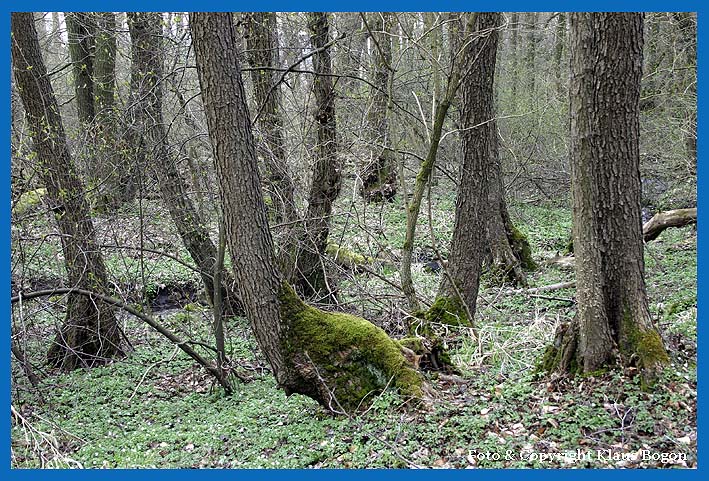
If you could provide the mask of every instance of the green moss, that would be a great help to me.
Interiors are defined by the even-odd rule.
[[[523,269],[528,270],[534,270],[538,267],[533,259],[530,244],[526,236],[515,226],[511,226],[511,238],[510,240],[513,247]]]
[[[413,351],[417,354],[421,354],[424,352],[424,348],[422,338],[418,337],[409,337],[405,338],[395,341],[400,345]]]
[[[622,321],[621,332],[623,336],[621,340],[621,351],[626,361],[636,359],[635,363],[638,368],[646,370],[655,368],[657,365],[667,363],[669,359],[661,338],[658,332],[652,328],[646,329],[639,327],[637,321],[632,315],[630,310],[626,309],[622,317]]]
[[[22,215],[39,205],[46,194],[47,193],[46,188],[41,188],[23,193],[18,200],[12,210],[12,213],[16,215]]]
[[[374,261],[372,258],[359,254],[347,248],[334,243],[328,243],[326,249],[326,253],[331,257],[339,264],[345,267],[350,268],[356,267],[361,265],[370,264]]]
[[[560,363],[561,359],[561,351],[552,344],[552,345],[547,346],[544,352],[535,367],[535,373],[550,373],[557,369]]]
[[[433,304],[425,314],[425,321],[439,323],[454,326],[469,326],[470,324],[464,307],[458,298],[446,296],[442,296],[437,298]]]
[[[418,373],[407,365],[398,345],[382,329],[359,317],[348,314],[326,312],[309,306],[302,302],[289,285],[283,284],[279,297],[282,317],[288,325],[287,348],[296,362],[310,365],[316,369],[318,377],[322,379],[341,407],[350,412],[367,405],[373,398],[373,394],[380,392],[388,385],[395,387],[403,396],[421,398],[422,379]]]

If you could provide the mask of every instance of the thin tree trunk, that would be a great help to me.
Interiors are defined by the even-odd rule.
[[[565,94],[566,79],[567,79],[563,61],[564,46],[567,42],[566,33],[567,29],[566,20],[566,14],[563,12],[559,12],[557,18],[556,35],[554,41],[554,69],[557,94],[563,98]]]
[[[141,120],[135,128],[145,140],[140,145],[144,151],[142,157],[154,159],[150,167],[157,179],[161,195],[185,247],[199,269],[208,299],[212,304],[214,299],[214,284],[213,275],[217,259],[217,249],[210,237],[206,221],[202,219],[189,196],[187,185],[178,168],[167,141],[162,111],[162,88],[164,51],[162,45],[161,13],[128,12],[128,16],[132,45],[132,59],[134,71],[133,96],[137,101],[133,108],[139,111],[135,116]],[[233,284],[229,276],[224,274],[222,284],[222,296],[226,312],[235,313],[241,310],[237,295],[226,287]]]
[[[59,229],[69,285],[102,293],[106,292],[106,271],[103,258],[97,246],[93,224],[82,184],[74,169],[56,99],[43,62],[31,13],[12,13],[12,53],[15,78],[35,144],[41,179],[47,190],[47,197]],[[51,364],[69,370],[101,363],[121,354],[119,329],[113,309],[108,306],[97,304],[81,296],[69,295],[66,318],[48,352],[48,359]]]
[[[558,349],[552,348],[547,352],[546,367],[590,373],[617,362],[641,368],[645,374],[652,374],[656,366],[668,361],[662,341],[651,320],[645,288],[642,229],[640,207],[641,187],[639,165],[639,100],[642,69],[643,15],[639,13],[571,13],[571,77],[570,88],[573,230],[576,267],[578,312],[572,324],[559,333]]]
[[[536,91],[536,79],[537,75],[536,66],[537,35],[537,29],[536,25],[538,14],[537,12],[528,12],[526,15],[526,21],[528,29],[525,59],[525,74],[527,78],[527,87],[530,100],[529,104],[533,106],[537,104]]]
[[[267,68],[277,68],[279,63],[276,12],[254,12],[245,14],[245,32],[247,48],[247,60],[252,69],[251,74],[257,106],[258,124],[261,132],[265,163],[270,190],[270,199],[275,222],[290,222],[297,219],[294,197],[295,187],[287,165],[282,114],[280,87],[275,83],[278,79],[278,72]],[[256,67],[267,67],[262,70]]]
[[[517,101],[519,77],[518,45],[519,43],[519,13],[515,12],[511,14],[510,27],[512,31],[510,50],[510,61],[511,65],[510,72],[511,92],[512,112],[516,111]]]
[[[237,44],[232,17],[227,13],[191,13],[190,18],[197,68],[215,160],[229,248],[238,289],[257,341],[269,362],[279,386],[288,394],[299,393],[312,397],[331,410],[349,412],[367,404],[373,394],[390,384],[406,395],[421,396],[421,379],[416,372],[409,368],[396,344],[380,329],[365,320],[349,315],[322,312],[304,304],[283,279],[278,269],[261,189],[250,119],[239,65]]]

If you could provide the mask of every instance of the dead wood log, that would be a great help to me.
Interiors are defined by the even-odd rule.
[[[643,236],[645,243],[655,239],[666,229],[672,227],[682,227],[697,222],[697,208],[691,208],[689,209],[678,209],[656,213],[643,227]]]

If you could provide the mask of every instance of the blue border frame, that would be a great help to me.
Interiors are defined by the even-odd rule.
[[[188,11],[192,10],[233,11],[254,10],[253,5],[258,3],[257,10],[270,11],[382,11],[452,11],[492,9],[502,11],[697,11],[698,17],[698,201],[700,205],[698,227],[698,398],[703,401],[705,388],[704,375],[705,352],[699,340],[705,338],[702,318],[705,308],[705,287],[709,279],[703,252],[707,230],[703,208],[705,204],[703,180],[709,173],[709,168],[701,162],[706,148],[703,136],[709,131],[705,125],[704,107],[709,104],[704,101],[708,57],[705,44],[709,29],[704,23],[704,14],[709,10],[696,0],[611,1],[607,0],[585,3],[554,0],[525,2],[517,0],[482,1],[438,0],[382,1],[362,0],[344,5],[325,0],[303,0],[297,3],[278,0],[245,1],[203,0],[156,0],[144,2],[110,0],[99,3],[67,0],[53,1],[5,1],[0,7],[0,63],[6,92],[0,96],[2,125],[6,133],[10,133],[10,11]],[[287,479],[294,477],[325,480],[335,476],[345,479],[360,479],[365,476],[383,479],[420,480],[433,476],[451,479],[466,479],[470,477],[493,479],[522,475],[534,478],[556,478],[572,476],[579,480],[612,477],[655,479],[698,479],[709,459],[701,449],[698,453],[698,470],[505,470],[447,470],[437,471],[385,470],[366,471],[326,470],[247,470],[243,471],[191,470],[160,470],[156,472],[133,470],[72,471],[44,470],[10,470],[10,417],[8,412],[1,420],[2,447],[7,459],[0,472],[11,479],[39,478],[64,479],[123,479],[127,477],[169,476],[174,479],[219,478],[258,479],[265,476]],[[0,291],[10,293],[10,182],[9,135],[5,134],[0,141],[4,154],[1,163],[5,174],[0,176],[0,198],[5,199],[0,210],[0,251],[4,253],[0,258]],[[5,374],[10,372],[10,298],[0,296],[0,311],[7,313],[7,322],[0,323],[0,338],[5,339],[1,366]],[[705,446],[706,438],[702,418],[704,401],[698,407],[698,449]],[[9,377],[1,376],[0,387],[5,407],[11,406]]]

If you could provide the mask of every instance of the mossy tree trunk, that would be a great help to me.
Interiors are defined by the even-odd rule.
[[[13,13],[11,18],[12,38],[12,55],[15,79],[25,111],[37,154],[38,171],[46,188],[46,198],[53,211],[60,234],[69,286],[104,293],[107,285],[105,264],[96,242],[94,227],[82,184],[74,169],[56,99],[42,58],[32,13]],[[104,362],[121,354],[121,336],[114,311],[109,305],[97,304],[87,297],[69,294],[66,318],[48,352],[48,359],[51,364],[68,370]]]
[[[526,238],[514,225],[509,214],[505,197],[498,147],[498,142],[496,122],[492,121],[489,126],[493,131],[493,138],[489,145],[490,149],[488,167],[489,186],[488,213],[486,220],[486,244],[484,263],[492,278],[501,282],[508,281],[519,286],[527,286],[527,281],[524,269],[532,270],[536,267],[532,258],[530,245]]]
[[[279,61],[278,38],[275,12],[254,12],[245,14],[245,33],[247,49],[247,60],[252,69],[251,74],[257,108],[257,121],[263,142],[261,143],[270,190],[271,208],[274,214],[273,218],[275,222],[291,222],[297,218],[294,198],[295,194],[295,186],[287,166],[284,133],[284,125],[282,117],[280,88],[276,83],[279,73],[273,68],[278,68]]]
[[[638,13],[571,13],[571,75],[570,88],[573,231],[576,268],[578,312],[575,319],[549,353],[547,367],[590,373],[620,361],[625,365],[635,365],[648,374],[667,361],[667,355],[660,337],[651,320],[645,288],[642,231],[640,205],[641,187],[639,165],[639,102],[642,71],[643,16]]]
[[[438,296],[457,299],[458,312],[452,312],[471,321],[475,312],[484,250],[485,226],[487,216],[489,167],[495,150],[492,144],[497,142],[494,120],[494,78],[499,27],[501,20],[500,13],[478,13],[474,25],[475,37],[468,42],[462,54],[462,68],[466,73],[462,80],[462,97],[460,121],[463,158],[459,188],[456,199],[455,222],[447,269],[443,277]]]
[[[232,254],[234,274],[244,307],[259,345],[269,362],[279,386],[288,394],[299,393],[312,397],[325,406],[336,411],[351,411],[366,404],[373,393],[384,388],[390,382],[405,394],[417,396],[421,394],[421,378],[407,364],[397,345],[380,329],[363,319],[348,315],[322,312],[304,304],[283,278],[278,268],[268,224],[266,207],[261,192],[254,142],[238,58],[237,44],[232,16],[227,13],[191,13],[190,18],[197,68],[210,138],[212,142],[229,249]]]
[[[315,103],[314,119],[317,127],[317,134],[311,183],[306,214],[305,229],[296,252],[295,277],[297,291],[303,295],[330,302],[334,300],[336,291],[333,280],[329,279],[322,257],[325,253],[329,234],[329,220],[333,210],[333,204],[340,192],[342,182],[341,175],[341,165],[338,155],[336,134],[335,93],[332,77],[332,68],[330,51],[326,46],[330,39],[328,14],[323,12],[311,12],[307,14],[310,35],[311,47],[317,51],[313,57],[313,69],[315,73],[313,84]]]
[[[188,194],[189,190],[168,144],[162,111],[163,85],[163,61],[164,55],[162,31],[162,18],[160,13],[128,12],[128,22],[132,45],[132,59],[133,77],[132,82],[135,116],[139,121],[132,127],[143,140],[138,144],[143,151],[141,157],[151,159],[149,165],[157,179],[162,199],[169,212],[183,243],[199,270],[209,301],[214,302],[214,273],[218,251],[210,236],[206,221],[200,215]],[[241,312],[241,307],[236,293],[229,288],[234,283],[229,275],[223,273],[221,293],[226,313]]]
[[[390,147],[389,107],[391,92],[390,80],[393,75],[392,66],[392,37],[390,33],[393,26],[394,16],[393,12],[373,12],[368,15],[367,23],[372,33],[373,47],[370,80],[377,88],[370,89],[371,106],[368,113],[367,122],[367,140],[369,144],[369,158],[359,174],[362,182],[360,193],[367,202],[378,202],[391,199],[396,195],[397,187],[397,169],[395,156]]]

